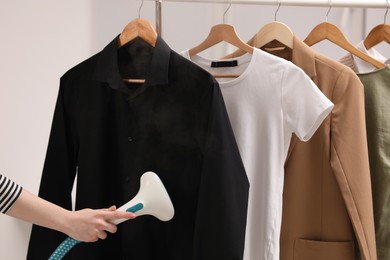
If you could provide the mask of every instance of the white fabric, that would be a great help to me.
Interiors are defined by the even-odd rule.
[[[308,140],[331,110],[333,105],[302,70],[290,62],[267,53],[259,49],[255,49],[253,55],[247,54],[235,59],[239,62],[237,67],[210,68],[211,61],[199,56],[189,57],[188,51],[183,51],[181,54],[213,74],[241,74],[237,79],[218,78],[230,120],[250,184],[244,260],[279,260],[279,242],[282,212],[282,197],[284,177],[284,165],[293,131],[302,140]]]
[[[368,62],[363,60],[356,56],[349,53],[347,55],[340,59],[340,62],[350,67],[357,73],[367,73],[376,70],[376,69],[377,68]],[[356,45],[356,48],[375,59],[385,64],[390,64],[390,58],[387,59],[374,48],[370,48],[368,51],[364,45],[364,40],[362,41]]]

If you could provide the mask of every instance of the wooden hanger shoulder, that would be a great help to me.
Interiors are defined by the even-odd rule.
[[[139,37],[152,46],[155,47],[157,39],[157,34],[154,28],[150,22],[143,18],[139,18],[133,20],[127,24],[122,32],[119,37],[118,48],[133,40],[138,37]],[[127,78],[122,80],[129,83],[133,83],[140,84],[145,83],[145,79],[133,78]]]
[[[352,54],[373,65],[377,68],[382,68],[386,65],[377,60],[362,52],[350,43],[338,27],[332,23],[328,22],[323,22],[315,27],[309,34],[304,41],[308,46],[312,46],[317,43],[321,41],[326,39],[330,41],[349,52]]]
[[[345,45],[347,41],[344,35],[339,29],[338,27],[331,23],[327,22],[323,22],[315,26],[311,31],[304,41],[308,46],[312,46],[317,43],[326,39],[327,39],[334,43],[338,45]]]
[[[157,39],[157,33],[151,23],[145,19],[141,18],[139,18],[132,21],[128,24],[126,26],[119,37],[119,46],[122,46],[129,42],[137,37],[139,37],[146,41],[149,44],[154,47],[156,43]]]
[[[275,22],[271,22],[263,26],[247,43],[247,44],[256,48],[261,48],[271,42],[275,40],[279,42],[283,45],[291,49],[293,49],[294,34],[290,28],[286,24],[276,21]],[[244,51],[238,49],[232,53],[225,56],[224,58],[232,58],[240,56],[244,54]]]
[[[283,23],[276,21],[267,24],[262,27],[254,37],[253,46],[257,48],[260,48],[274,40],[276,40],[292,50],[293,46],[293,33],[291,29],[286,25]]]
[[[253,54],[253,47],[241,40],[233,26],[228,24],[219,24],[212,27],[208,35],[205,40],[198,45],[192,48],[188,52],[189,56],[191,57],[219,43],[224,41],[233,45],[241,50],[245,53]],[[240,76],[237,74],[215,74],[214,77],[219,78],[234,78]]]
[[[381,24],[376,26],[371,30],[367,36],[364,41],[364,46],[368,49],[372,48],[373,47],[382,42],[386,42],[390,45],[390,24]]]
[[[231,25],[227,24],[219,24],[212,27],[208,35],[205,40],[198,45],[194,47],[189,50],[189,55],[192,56],[201,52],[223,41],[224,41],[233,45],[244,51],[249,53],[253,53],[253,47],[249,45],[242,41],[236,32],[235,28]]]

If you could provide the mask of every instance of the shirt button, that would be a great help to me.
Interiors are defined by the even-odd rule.
[[[132,142],[133,140],[133,138],[131,137],[129,137],[127,138],[129,142]]]
[[[125,180],[126,182],[130,182],[130,178],[128,177],[126,177]]]

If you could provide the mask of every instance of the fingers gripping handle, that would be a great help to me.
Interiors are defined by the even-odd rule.
[[[134,205],[129,207],[129,204],[134,204],[134,202],[130,201],[118,209],[118,211],[125,211],[135,213],[138,211],[139,211],[144,208],[144,204],[142,203],[137,203]],[[117,225],[129,219],[114,219],[110,221],[112,224]]]
[[[148,171],[141,176],[140,184],[140,188],[136,196],[117,210],[120,211],[126,211],[136,213],[137,216],[144,215],[152,215],[162,221],[167,221],[173,218],[174,214],[174,208],[169,196],[161,180],[154,172]],[[49,259],[52,260],[62,259],[72,247],[79,243],[79,241],[69,238],[68,238],[58,247]],[[116,225],[128,219],[116,219],[111,221],[111,223]]]
[[[49,258],[49,260],[60,260],[76,245],[82,242],[77,240],[76,240],[70,237],[68,237],[59,245]],[[139,203],[127,209],[126,211],[135,213],[137,211],[142,209],[143,208],[143,204],[141,203]]]

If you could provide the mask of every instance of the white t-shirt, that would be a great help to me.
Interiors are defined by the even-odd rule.
[[[290,62],[267,53],[259,49],[254,49],[253,55],[248,53],[242,56],[231,60],[237,60],[238,65],[234,67],[211,68],[212,61],[197,55],[190,58],[187,50],[180,53],[212,74],[241,74],[236,78],[217,78],[221,88],[229,117],[247,174],[250,184],[244,259],[249,260],[270,259],[279,260],[279,242],[282,214],[282,198],[284,178],[284,165],[293,131],[303,141],[310,139],[313,134],[334,106],[302,70]]]

